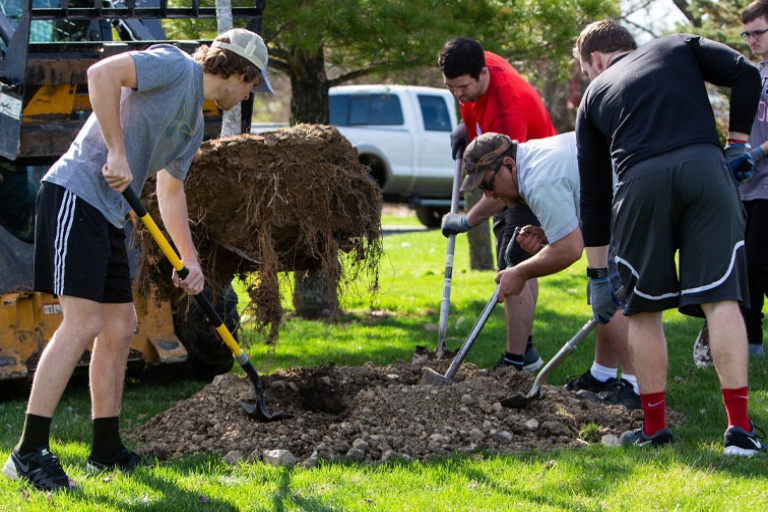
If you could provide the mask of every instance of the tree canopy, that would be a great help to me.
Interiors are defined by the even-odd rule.
[[[527,1],[469,0],[424,0],[416,3],[411,0],[294,0],[267,2],[262,33],[270,48],[270,67],[286,75],[292,84],[292,119],[297,122],[328,122],[327,91],[329,87],[373,74],[423,67],[435,67],[437,54],[445,41],[463,35],[477,39],[489,50],[496,52],[512,61],[532,62],[543,59],[556,60],[567,73],[571,46],[581,27],[592,20],[618,14],[618,2],[614,0],[531,0]]]

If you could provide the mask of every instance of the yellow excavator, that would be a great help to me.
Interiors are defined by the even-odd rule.
[[[24,379],[30,376],[43,349],[63,318],[56,296],[32,290],[35,197],[42,176],[53,162],[66,151],[91,111],[87,88],[86,69],[98,60],[120,52],[145,48],[159,42],[172,43],[191,53],[202,41],[170,41],[165,37],[164,20],[216,19],[216,8],[199,6],[199,0],[180,0],[169,6],[166,0],[0,0],[0,380]],[[194,301],[186,298],[177,303],[157,299],[153,291],[144,290],[134,296],[138,322],[131,346],[129,364],[133,369],[164,364],[180,365],[191,376],[206,379],[229,370],[233,364],[232,356]],[[234,333],[238,322],[237,297],[231,288],[211,301],[229,329]],[[233,7],[233,17],[245,19],[249,30],[260,32],[264,1],[256,0],[246,7]],[[222,115],[214,103],[204,104],[205,118],[205,138],[214,138],[220,135]],[[243,134],[249,130],[253,101],[252,97],[241,104]],[[140,255],[136,247],[129,246],[132,272],[137,268]],[[88,364],[90,352],[86,351],[79,362],[84,366]]]

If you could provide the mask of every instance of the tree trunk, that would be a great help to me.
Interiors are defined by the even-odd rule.
[[[338,311],[338,299],[334,283],[330,283],[328,279],[319,271],[296,272],[294,278],[294,289],[293,304],[297,316],[306,319],[312,319],[327,318],[335,315]]]
[[[475,270],[492,270],[496,268],[493,256],[491,237],[490,221],[487,221],[481,225],[476,226],[467,233],[469,245],[470,269]],[[465,204],[465,211],[467,211],[475,204],[479,201],[483,194],[476,190],[464,194]]]
[[[325,71],[324,56],[321,48],[315,55],[294,54],[293,59],[296,64],[292,69],[296,71],[290,74],[292,91],[291,104],[292,124],[305,123],[329,124],[328,97],[328,83]],[[302,318],[313,319],[335,316],[338,312],[338,299],[336,287],[337,283],[330,283],[320,270],[296,273],[293,300],[296,315]]]
[[[315,55],[299,54],[292,57],[297,63],[292,69],[296,72],[290,73],[291,88],[292,92],[291,105],[292,124],[307,123],[329,124],[328,97],[328,82],[325,72],[324,56],[321,48]],[[317,82],[321,82],[320,87]]]
[[[231,0],[215,0],[215,4],[217,13],[217,29],[218,35],[233,28],[233,22]],[[239,134],[241,133],[241,108],[233,108],[223,113],[221,135],[222,137]]]

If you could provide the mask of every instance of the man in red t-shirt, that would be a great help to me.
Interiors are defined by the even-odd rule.
[[[504,59],[490,52],[486,52],[478,42],[467,38],[458,38],[446,43],[439,55],[438,62],[446,85],[460,104],[463,121],[451,135],[453,155],[456,159],[459,150],[480,134],[491,132],[504,134],[519,142],[552,136],[557,134],[541,98],[532,86]],[[505,300],[506,351],[495,367],[512,365],[520,369],[535,371],[544,364],[532,344],[531,334],[538,289],[537,279],[528,280],[522,294]],[[503,255],[516,227],[539,226],[538,221],[526,204],[521,204],[513,208],[506,208],[501,201],[485,196],[463,216],[448,213],[443,222],[444,235],[465,232],[493,216],[499,270],[506,267]],[[516,246],[511,253],[510,262],[514,265],[530,257],[529,253]]]

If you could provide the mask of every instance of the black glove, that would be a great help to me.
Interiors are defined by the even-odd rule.
[[[766,157],[766,152],[762,149],[761,145],[757,145],[757,146],[751,149],[748,154],[752,159],[752,161],[756,164],[761,161]]]
[[[737,143],[726,146],[725,151],[725,157],[730,167],[737,182],[742,183],[751,178],[754,173],[754,163],[750,153],[747,152],[746,144],[741,143]]]
[[[441,226],[442,228],[442,234],[446,237],[466,232],[472,227],[468,224],[465,216],[454,213],[448,213],[443,217]]]
[[[624,305],[617,297],[608,277],[603,277],[599,278],[594,278],[590,279],[590,302],[592,309],[594,318],[603,324],[608,323],[618,308]]]
[[[469,143],[469,135],[463,121],[461,121],[452,131],[450,137],[451,141],[452,159],[457,160],[459,153],[464,151]]]

